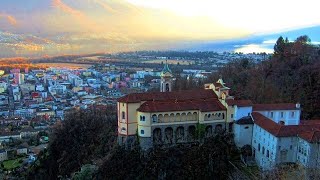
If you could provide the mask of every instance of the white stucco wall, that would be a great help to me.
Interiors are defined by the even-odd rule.
[[[301,111],[299,110],[274,110],[270,111],[255,111],[258,112],[274,121],[274,122],[279,123],[280,121],[284,121],[285,123],[285,125],[298,125],[300,122],[300,115]],[[294,116],[292,116],[292,112],[294,112]],[[281,117],[281,113],[283,113],[283,117]]]
[[[234,127],[234,137],[236,146],[239,148],[243,147],[243,146],[248,144],[251,145],[252,140],[253,124],[248,124],[244,125],[236,124],[235,122]]]
[[[314,143],[310,143],[303,139],[302,138],[298,138],[297,151],[297,163],[299,163],[299,164],[309,168],[315,168],[320,166],[320,144]]]
[[[235,109],[234,120],[238,120],[242,118],[243,117],[245,117],[251,114],[252,112],[252,106],[246,107],[239,107],[235,106],[234,111]]]
[[[269,133],[262,128],[255,124],[253,128],[252,145],[253,149],[255,152],[255,159],[257,163],[258,166],[265,170],[272,169],[276,163],[276,151],[278,138]],[[267,151],[269,151],[269,157],[267,157]],[[263,152],[263,148],[265,149],[264,154]],[[259,149],[259,143],[260,145],[260,152]]]

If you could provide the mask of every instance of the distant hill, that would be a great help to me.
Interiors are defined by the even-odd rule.
[[[312,38],[312,42],[319,43],[320,43],[320,38],[319,34],[320,30],[320,26],[316,26],[312,27],[304,28],[299,28],[294,30],[290,30],[276,33],[264,34],[258,34],[243,38],[233,39],[221,41],[212,41],[195,43],[192,47],[186,49],[186,50],[195,51],[218,51],[216,52],[232,51],[236,50],[236,49],[247,45],[254,44],[259,46],[263,48],[273,49],[275,42],[279,36],[287,37],[291,41],[295,40],[296,37],[304,35],[308,35],[311,40]]]

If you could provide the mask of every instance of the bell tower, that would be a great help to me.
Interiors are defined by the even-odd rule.
[[[172,90],[172,79],[173,77],[172,72],[169,68],[167,61],[167,59],[163,69],[160,74],[161,79],[160,88],[160,92],[171,92]]]

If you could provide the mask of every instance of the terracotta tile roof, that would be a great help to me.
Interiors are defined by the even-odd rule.
[[[290,103],[280,103],[278,104],[254,104],[253,107],[253,111],[260,111],[277,110],[296,110],[300,108],[296,108],[296,104]]]
[[[159,92],[139,93],[132,93],[118,99],[118,102],[131,103],[145,101],[161,101],[176,100],[180,101],[183,100],[189,100],[206,99],[217,98],[217,95],[212,91],[214,90],[206,89],[198,89],[196,90],[177,91],[169,92]]]
[[[253,121],[252,117],[250,116],[245,116],[247,117],[243,117],[236,121],[234,122],[237,124],[254,124]]]
[[[307,125],[320,124],[320,120],[300,120],[300,124],[303,125]]]
[[[320,132],[318,128],[317,130],[306,132],[300,133],[298,136],[303,139],[311,143],[313,143],[320,142]]]
[[[236,105],[239,107],[244,107],[253,106],[253,104],[251,100],[239,100],[227,99],[226,101],[229,106]]]
[[[216,111],[222,111],[227,109],[216,99],[208,99],[206,100],[195,100],[175,101],[148,101],[142,104],[137,110],[141,112],[159,112],[178,111],[195,110],[199,110],[203,112]]]
[[[320,124],[314,125],[282,125],[278,124],[270,119],[257,112],[253,112],[252,115],[255,124],[256,124],[270,133],[277,137],[287,137],[296,136],[301,133],[311,131],[316,128],[320,128]]]

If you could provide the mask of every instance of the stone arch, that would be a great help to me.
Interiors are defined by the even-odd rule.
[[[196,138],[196,127],[193,125],[192,125],[188,127],[188,139],[192,141]]]
[[[223,129],[221,124],[217,124],[215,127],[215,133],[222,133]]]
[[[176,138],[176,143],[179,143],[184,142],[184,138],[185,134],[184,131],[184,127],[180,126],[176,129],[175,140]]]
[[[209,126],[206,126],[205,131],[205,136],[207,137],[211,137],[213,134],[212,126],[211,125],[207,125]]]
[[[164,116],[161,114],[159,114],[158,117],[158,121],[159,123],[163,123],[164,121]]]
[[[169,115],[167,114],[165,114],[163,120],[163,122],[167,123],[168,121],[169,123]]]
[[[159,128],[157,128],[153,130],[153,143],[156,144],[161,144],[162,142],[162,136],[161,129]]]
[[[174,122],[175,120],[175,115],[176,114],[172,113],[171,112],[169,122]]]
[[[183,112],[181,115],[181,121],[186,121],[187,119],[186,113]]]
[[[193,113],[189,112],[187,114],[187,121],[192,121],[193,119],[192,114]]]
[[[158,116],[155,114],[153,114],[152,117],[152,121],[153,123],[157,123],[158,121]]]
[[[165,134],[164,139],[164,143],[168,144],[172,144],[173,142],[173,129],[171,127],[167,127],[165,130],[164,136]]]
[[[194,112],[193,115],[193,119],[197,121],[198,120],[198,116],[197,112]]]
[[[169,83],[166,83],[165,86],[165,92],[169,92],[170,91],[170,87]]]
[[[176,113],[176,117],[175,120],[176,122],[180,122],[181,120],[181,118],[180,113]]]
[[[205,113],[204,120],[208,120],[208,115],[206,114]]]

